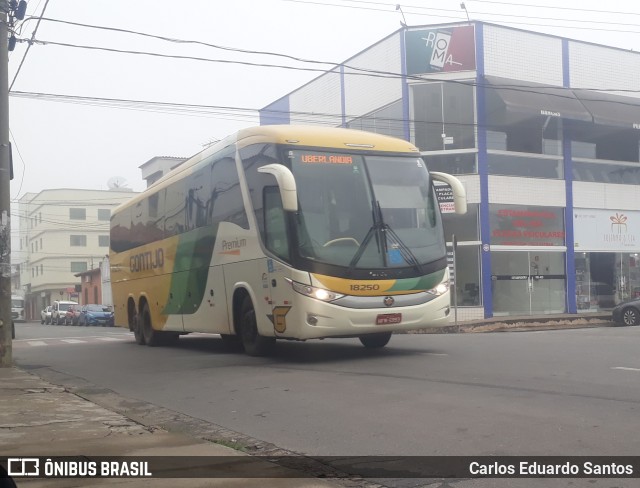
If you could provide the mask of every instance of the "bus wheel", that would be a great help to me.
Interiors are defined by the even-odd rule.
[[[142,334],[144,339],[144,343],[148,346],[153,347],[160,345],[161,340],[161,336],[158,332],[153,329],[151,320],[151,316],[148,304],[145,303],[142,312],[141,318],[141,322]]]
[[[367,348],[381,348],[387,345],[391,337],[392,333],[390,331],[385,333],[378,333],[365,335],[359,337],[360,342]]]
[[[135,342],[139,345],[145,345],[145,341],[141,326],[142,321],[142,317],[138,314],[134,314],[132,319],[133,323],[131,328],[134,333]]]
[[[257,323],[255,311],[250,297],[246,296],[242,304],[240,320],[241,318],[240,328],[242,344],[246,353],[251,356],[264,356],[268,355],[273,351],[275,344],[275,338],[260,336],[257,329]]]

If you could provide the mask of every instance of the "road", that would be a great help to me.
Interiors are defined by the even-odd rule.
[[[18,366],[29,368],[44,367],[129,397],[201,419],[296,452],[311,455],[525,455],[636,455],[640,450],[638,413],[640,405],[640,328],[594,328],[552,331],[438,335],[396,335],[384,350],[368,351],[355,339],[280,343],[273,358],[254,358],[226,351],[219,337],[199,334],[181,338],[178,346],[169,349],[136,346],[129,331],[117,328],[45,326],[18,323],[13,355]]]

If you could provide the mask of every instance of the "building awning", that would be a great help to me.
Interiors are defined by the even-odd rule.
[[[545,116],[589,122],[593,121],[592,116],[571,89],[521,81],[508,80],[489,76],[485,78],[485,87],[488,100],[493,100],[497,97],[504,105],[507,112],[513,112],[535,116]]]
[[[597,124],[628,128],[631,129],[640,129],[640,98],[628,97],[602,92],[597,92],[590,90],[573,89],[573,91],[580,101],[593,116],[593,122]]]

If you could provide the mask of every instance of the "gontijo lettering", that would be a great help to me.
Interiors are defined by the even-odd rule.
[[[164,265],[164,252],[162,248],[159,248],[154,251],[149,251],[131,256],[130,261],[130,272],[137,272],[146,271],[163,267]]]

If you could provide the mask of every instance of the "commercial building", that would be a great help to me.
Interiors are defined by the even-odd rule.
[[[40,317],[40,310],[54,301],[64,299],[82,302],[83,298],[76,286],[80,287],[81,279],[77,275],[100,265],[109,251],[109,230],[111,210],[136,194],[130,190],[122,189],[105,191],[101,190],[53,189],[24,195],[19,201],[18,209],[20,216],[19,226],[20,230],[19,251],[24,259],[20,266],[20,281],[26,300],[27,319],[36,319]],[[93,289],[91,295],[86,297],[93,299],[94,295]]]
[[[445,230],[458,241],[456,256],[457,299],[462,320],[507,315],[582,313],[609,309],[616,303],[640,293],[640,53],[481,22],[405,27],[303,86],[265,107],[261,112],[261,124],[317,124],[357,128],[404,138],[418,146],[430,169],[457,175],[467,189],[469,203],[467,216],[444,214]]]

